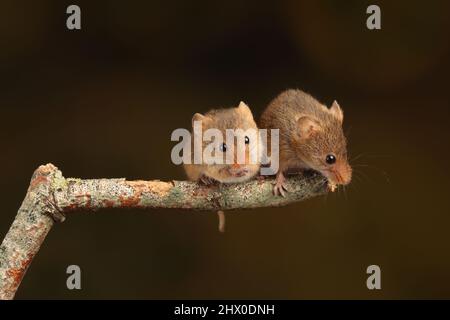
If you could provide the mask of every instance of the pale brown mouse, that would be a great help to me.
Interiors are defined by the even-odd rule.
[[[189,180],[196,181],[200,180],[207,184],[215,182],[224,183],[240,183],[251,179],[259,172],[261,161],[260,162],[261,146],[261,142],[257,133],[257,125],[250,109],[244,102],[241,102],[238,107],[233,108],[212,110],[204,114],[196,113],[192,119],[193,127],[195,121],[201,121],[202,131],[204,132],[209,129],[218,129],[222,134],[224,139],[223,143],[216,148],[225,154],[230,147],[226,143],[226,129],[242,129],[243,131],[234,140],[233,153],[233,163],[211,164],[184,164],[184,169]],[[238,146],[237,139],[241,139],[245,142],[244,146],[245,150],[245,161],[242,163],[238,163],[237,158]],[[247,129],[253,129],[255,134],[254,136],[244,134]],[[256,159],[251,160],[250,153],[251,150],[256,153]],[[209,143],[203,141],[202,150],[204,150]],[[192,148],[192,153],[194,152],[194,148]]]
[[[328,179],[330,190],[334,191],[337,185],[346,185],[351,182],[352,170],[347,157],[347,145],[342,126],[343,122],[343,111],[335,100],[329,109],[310,95],[300,90],[290,89],[282,93],[271,102],[262,114],[259,125],[261,129],[279,129],[279,167],[274,188],[274,193],[283,195],[287,191],[284,174],[290,171],[301,169],[312,169],[318,171]]]
[[[252,179],[259,171],[261,163],[262,148],[261,141],[259,137],[257,125],[250,109],[244,102],[240,102],[239,106],[235,108],[221,109],[211,110],[203,115],[199,113],[194,114],[192,121],[193,132],[192,136],[195,137],[194,123],[197,121],[201,123],[202,135],[209,129],[215,129],[219,130],[223,137],[224,141],[215,143],[222,143],[216,147],[223,155],[224,163],[220,164],[208,164],[204,163],[200,164],[184,164],[184,169],[189,180],[196,181],[201,181],[205,184],[220,183],[240,183]],[[226,141],[226,133],[227,129],[241,129],[243,132],[237,132],[233,141],[233,146],[227,145]],[[218,211],[219,223],[219,232],[225,232],[225,215],[223,211]],[[238,158],[238,148],[246,148],[243,150],[244,159],[243,163],[239,163]],[[232,151],[233,163],[226,163],[226,151]],[[205,142],[202,138],[201,151],[205,149],[210,142]],[[191,159],[194,159],[194,146],[191,149]],[[238,138],[245,142],[243,145],[238,143]]]

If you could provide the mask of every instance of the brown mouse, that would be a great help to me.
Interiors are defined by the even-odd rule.
[[[211,164],[204,163],[200,164],[184,164],[184,169],[189,180],[196,181],[201,181],[205,184],[220,183],[240,183],[251,179],[259,172],[261,161],[262,149],[261,140],[257,131],[258,129],[250,109],[244,102],[240,102],[239,106],[235,108],[211,110],[203,115],[199,113],[195,114],[192,119],[193,135],[193,146],[191,149],[191,159],[195,158],[193,152],[195,152],[195,134],[194,123],[198,121],[201,125],[201,130],[203,135],[208,129],[218,129],[223,136],[223,140],[226,140],[227,129],[241,129],[243,132],[236,132],[235,140],[233,138],[233,146],[227,145],[226,141],[214,142],[221,144],[217,148],[223,155],[223,163],[219,164],[215,163]],[[223,211],[218,211],[219,223],[219,232],[225,232],[225,215]],[[242,163],[238,160],[238,148],[246,148],[243,150],[244,160]],[[226,151],[232,152],[232,163],[226,163]],[[201,136],[201,151],[205,150],[210,142],[204,142]],[[241,139],[244,143],[239,144],[237,139]],[[202,155],[200,160],[205,160]],[[250,154],[253,153],[254,159]]]
[[[238,107],[234,108],[212,110],[204,114],[197,113],[192,117],[193,128],[195,121],[201,121],[201,128],[203,133],[209,129],[217,129],[223,134],[224,142],[216,148],[225,155],[228,149],[233,151],[233,163],[225,163],[225,157],[222,164],[208,164],[204,163],[200,164],[184,164],[185,171],[189,180],[196,181],[200,180],[207,184],[215,182],[224,183],[240,183],[251,179],[259,172],[260,166],[260,151],[261,149],[259,136],[257,134],[257,125],[250,109],[244,102],[241,102]],[[226,129],[242,129],[243,131],[234,140],[234,147],[228,146],[225,141],[226,133]],[[238,146],[245,147],[245,161],[242,163],[238,163],[237,158]],[[253,129],[255,134],[252,136],[244,134],[247,129]],[[251,149],[256,153],[256,158],[254,162],[251,158],[250,153]],[[203,151],[210,142],[202,141],[202,149]],[[246,143],[240,145],[237,143],[237,139],[242,139]],[[192,148],[192,154],[195,148]]]
[[[343,119],[343,111],[335,100],[329,109],[310,95],[300,90],[290,89],[282,93],[272,101],[262,114],[260,124],[260,129],[279,129],[279,167],[276,177],[276,183],[274,187],[274,193],[283,195],[286,190],[284,173],[300,169],[312,169],[319,172],[328,179],[330,190],[334,191],[337,185],[346,185],[351,182],[352,170],[347,157],[347,143],[342,129]]]

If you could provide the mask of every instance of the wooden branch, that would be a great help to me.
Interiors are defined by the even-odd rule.
[[[15,219],[0,247],[0,299],[13,299],[15,294],[28,267],[55,221],[63,222],[67,213],[78,210],[96,210],[104,208],[172,208],[216,211],[249,208],[282,206],[328,192],[326,180],[320,175],[303,176],[299,175],[288,179],[287,184],[290,191],[284,198],[272,194],[272,179],[258,179],[243,184],[206,186],[192,182],[180,181],[165,182],[161,181],[128,181],[124,179],[89,179],[85,180],[63,177],[61,172],[51,163],[38,168],[33,174],[28,191]]]

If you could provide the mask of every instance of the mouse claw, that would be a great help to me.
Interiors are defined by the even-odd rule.
[[[280,196],[284,197],[286,196],[286,192],[289,192],[285,184],[280,185],[276,184],[275,184],[273,188],[273,191],[274,195],[282,195]]]
[[[213,179],[208,177],[204,175],[200,178],[200,180],[203,184],[207,186],[210,185],[214,184],[214,180]]]
[[[283,174],[281,173],[279,173],[276,178],[274,185],[273,190],[274,195],[281,195],[282,197],[286,197],[285,192],[289,192],[289,190],[286,184],[285,178]]]
[[[273,194],[277,196],[279,195],[283,197],[283,198],[287,196],[286,195],[284,192],[284,188],[282,186],[274,185],[273,188]]]
[[[279,195],[279,191],[277,186],[278,185],[274,184],[273,189],[273,193],[275,196]]]

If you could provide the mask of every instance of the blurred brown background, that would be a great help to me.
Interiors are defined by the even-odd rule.
[[[342,192],[280,208],[229,213],[226,234],[218,234],[216,214],[169,210],[137,211],[105,210],[94,214],[77,213],[53,228],[24,279],[16,298],[131,298],[148,299],[171,298],[269,298],[292,299],[315,298],[450,298],[449,169],[449,101],[448,96],[450,3],[446,1],[280,1],[265,5],[258,1],[183,2],[176,1],[9,1],[0,3],[0,136],[1,196],[0,234],[3,239],[25,194],[33,170],[49,161],[58,166],[66,177],[96,178],[123,177],[130,179],[184,179],[183,170],[170,162],[170,133],[176,128],[189,126],[192,115],[219,106],[233,106],[243,99],[252,107],[256,118],[273,97],[286,88],[303,88],[328,105],[336,98],[345,110],[345,129],[350,131],[349,141],[356,173],[346,195]],[[68,31],[65,26],[67,5],[77,3],[82,9],[82,31]],[[82,291],[68,291],[65,286],[67,265],[76,264],[82,268]],[[366,7],[375,2],[382,9],[382,31],[369,31],[366,27]],[[382,291],[369,291],[366,287],[366,268],[375,263],[382,269]]]

